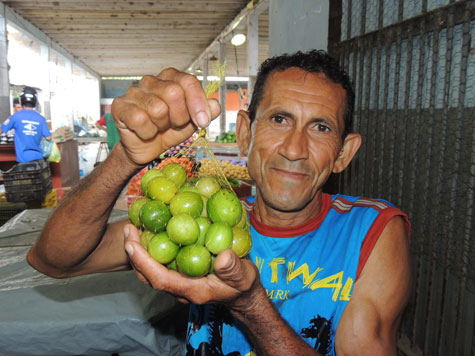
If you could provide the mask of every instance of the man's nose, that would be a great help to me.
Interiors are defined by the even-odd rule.
[[[304,132],[298,129],[294,129],[287,133],[279,148],[278,153],[280,154],[289,160],[292,161],[307,159],[309,150],[308,145],[308,139]]]

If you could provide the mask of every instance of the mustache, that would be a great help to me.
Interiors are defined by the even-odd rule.
[[[308,165],[307,161],[303,160],[290,161],[285,158],[281,156],[276,156],[269,160],[267,165],[271,168],[276,169],[302,174],[311,175],[313,170]]]

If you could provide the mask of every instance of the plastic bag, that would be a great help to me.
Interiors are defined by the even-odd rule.
[[[61,154],[57,145],[56,142],[52,141],[50,142],[52,142],[50,155],[48,156],[47,161],[56,163],[60,162],[61,158]]]
[[[53,142],[52,140],[48,140],[44,138],[42,138],[41,143],[41,145],[43,153],[43,158],[46,159],[50,156],[51,152],[52,144],[53,146]]]

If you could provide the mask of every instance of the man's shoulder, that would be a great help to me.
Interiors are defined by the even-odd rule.
[[[12,117],[15,116],[19,119],[28,119],[26,118],[35,119],[39,119],[43,121],[46,121],[44,117],[39,113],[35,110],[27,110],[25,109],[13,115]]]
[[[378,198],[371,198],[359,196],[352,196],[339,194],[331,195],[332,198],[331,207],[340,211],[341,212],[348,212],[356,207],[374,209],[381,211],[386,210],[384,209],[394,208],[394,205],[390,202],[384,199]]]

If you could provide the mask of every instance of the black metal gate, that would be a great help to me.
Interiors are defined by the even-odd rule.
[[[329,51],[339,59],[354,80],[356,99],[354,129],[363,135],[363,146],[347,172],[334,179],[334,184],[341,193],[384,198],[394,203],[409,215],[412,224],[411,245],[415,280],[411,300],[403,321],[398,345],[400,355],[438,355],[443,356],[475,355],[475,209],[474,205],[475,169],[475,13],[473,1],[425,0],[331,0],[330,44]]]

